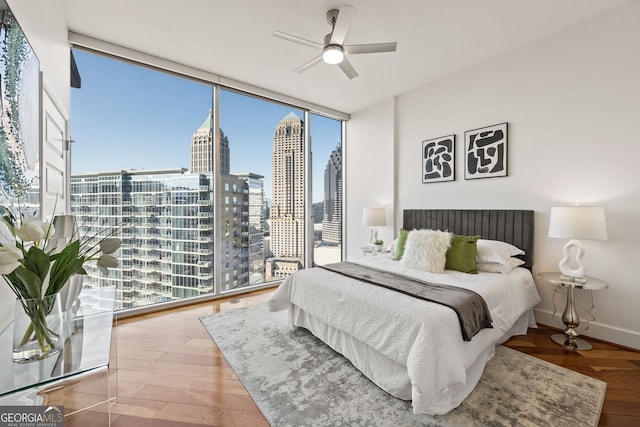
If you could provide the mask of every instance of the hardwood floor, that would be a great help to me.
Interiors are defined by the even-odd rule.
[[[530,329],[526,336],[515,336],[504,344],[509,347],[538,358],[603,381],[607,383],[607,389],[599,426],[613,427],[640,426],[640,351],[631,350],[593,339],[587,339],[593,346],[593,350],[572,352],[567,351],[561,346],[551,341],[550,336],[559,330],[540,325],[537,329]]]
[[[266,421],[200,323],[200,317],[266,301],[273,291],[267,290],[232,298],[194,305],[120,321],[114,329],[116,343],[111,362],[112,379],[117,381],[118,399],[111,409],[111,425],[119,427],[132,426],[186,427],[205,426],[269,426]],[[539,328],[522,337],[515,337],[507,342],[507,346],[547,361],[605,381],[608,385],[600,426],[640,426],[640,352],[628,350],[606,343],[590,340],[595,348],[591,351],[569,353],[549,339],[550,335],[558,331],[547,328]],[[83,425],[80,417],[72,425]],[[85,425],[96,425],[90,421]]]
[[[253,293],[249,295],[204,303],[120,321],[115,329],[116,351],[116,368],[118,396],[117,403],[112,408],[111,426],[157,426],[162,427],[185,426],[265,426],[269,425],[199,321],[200,317],[266,301],[271,295],[271,290]]]

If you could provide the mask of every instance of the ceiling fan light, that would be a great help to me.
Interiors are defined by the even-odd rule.
[[[339,64],[344,59],[344,55],[342,47],[338,45],[329,45],[324,48],[323,55],[323,61],[328,64]]]

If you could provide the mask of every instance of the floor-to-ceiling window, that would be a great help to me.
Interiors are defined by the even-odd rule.
[[[220,127],[228,141],[230,155],[221,157],[222,180],[237,181],[238,186],[244,183],[241,192],[233,191],[227,197],[226,186],[222,192],[221,212],[224,232],[221,241],[221,254],[230,264],[242,269],[245,274],[232,281],[221,280],[222,291],[239,287],[281,279],[304,266],[305,225],[305,183],[307,173],[304,166],[304,139],[305,129],[302,110],[224,89],[220,93]]]
[[[118,310],[213,293],[219,294],[279,280],[306,266],[309,258],[314,264],[339,261],[341,257],[342,216],[342,123],[301,109],[175,75],[75,49],[74,53],[82,80],[82,88],[72,90],[72,114],[71,189],[72,211],[76,215],[82,234],[102,233],[114,227],[124,242],[118,256],[121,264],[106,277],[89,268],[85,286],[116,284]],[[313,247],[311,258],[304,252]]]
[[[313,222],[314,231],[313,254],[313,265],[321,265],[342,261],[343,196],[342,149],[342,122],[311,113],[312,179]]]

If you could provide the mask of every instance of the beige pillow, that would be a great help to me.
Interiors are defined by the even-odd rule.
[[[451,244],[452,233],[445,232],[437,230],[412,230],[408,234],[404,252],[399,262],[404,266],[434,273],[443,273],[445,269],[446,259],[446,253]]]

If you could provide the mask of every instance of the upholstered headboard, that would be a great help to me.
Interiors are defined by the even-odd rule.
[[[498,240],[509,243],[525,251],[525,255],[521,257],[525,262],[524,267],[531,269],[533,262],[534,246],[534,211],[530,210],[457,210],[453,209],[439,210],[422,210],[410,209],[403,212],[403,228],[408,230],[417,229],[436,229],[451,232],[462,235],[480,235],[483,239]]]

